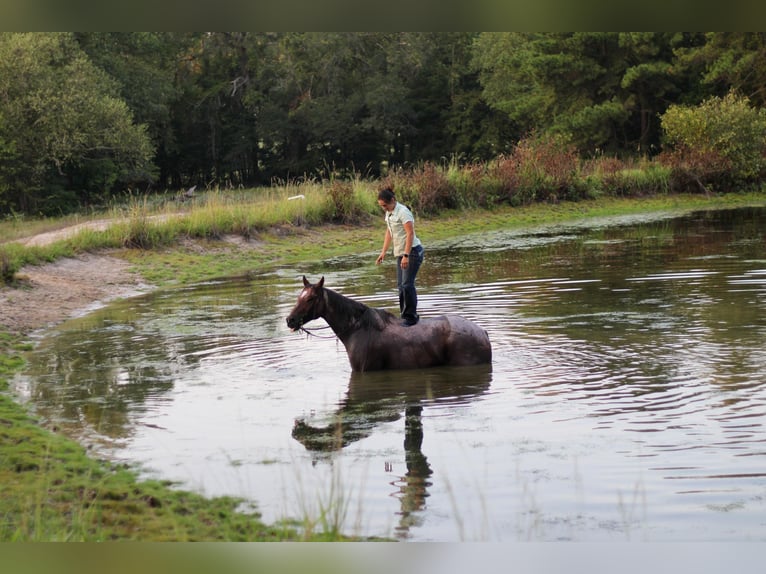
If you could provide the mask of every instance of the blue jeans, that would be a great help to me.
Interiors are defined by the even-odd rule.
[[[401,264],[402,257],[397,257],[397,284],[399,295],[399,301],[401,317],[409,323],[416,323],[419,319],[417,312],[417,294],[415,284],[416,277],[424,258],[424,251],[422,246],[417,246],[411,250],[407,269],[402,269]]]

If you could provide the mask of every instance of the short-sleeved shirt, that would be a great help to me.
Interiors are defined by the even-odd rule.
[[[405,253],[406,239],[406,231],[404,226],[406,222],[412,222],[413,226],[413,235],[412,248],[421,245],[420,241],[414,233],[414,217],[412,213],[406,206],[398,201],[392,212],[386,212],[385,221],[391,234],[395,257],[401,256]]]

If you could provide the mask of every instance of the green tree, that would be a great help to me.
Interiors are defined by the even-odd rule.
[[[19,164],[14,141],[8,140],[6,134],[10,132],[5,126],[2,110],[0,110],[0,214],[10,211],[13,206],[13,184],[16,180],[16,174]]]
[[[282,65],[275,47],[281,34],[233,32],[196,34],[192,36],[179,57],[175,75],[178,97],[171,106],[171,121],[176,148],[164,158],[169,186],[193,185],[248,186],[269,182],[273,174],[271,168],[279,151],[272,141],[278,138],[282,123],[281,112],[272,91],[277,82],[276,71]]]
[[[704,90],[696,101],[687,103],[699,103],[704,97],[725,95],[732,89],[748,98],[753,105],[760,107],[766,106],[766,32],[712,32],[704,35],[704,41],[678,49],[677,54],[679,62],[699,75],[700,83]]]
[[[621,77],[619,71],[621,59],[618,33],[537,34],[519,33],[485,33],[478,38],[475,48],[475,64],[478,68],[486,100],[492,107],[505,112],[518,127],[520,137],[531,132],[555,132],[569,134],[581,149],[609,148],[614,149],[623,145],[625,125],[629,115],[619,95]]]
[[[414,114],[409,99],[409,84],[421,65],[411,34],[369,33],[318,34],[306,33],[286,35],[281,46],[284,65],[281,84],[276,93],[288,120],[285,141],[285,162],[305,168],[320,165],[339,168],[352,168],[376,171],[381,160],[405,161],[408,142],[414,133]]]
[[[11,166],[0,173],[5,180],[0,189],[6,188],[5,204],[10,207],[26,211],[58,212],[75,208],[77,203],[91,201],[95,195],[109,193],[118,181],[127,182],[149,177],[150,161],[153,152],[145,127],[134,124],[129,108],[116,94],[116,86],[107,75],[94,66],[76,44],[70,33],[3,33],[0,37],[0,113],[3,119],[0,129],[0,141],[4,142],[5,155],[10,154]]]
[[[472,46],[477,34],[462,32],[447,33],[424,33],[413,36],[413,49],[420,55],[421,65],[407,80],[410,87],[408,97],[413,113],[413,132],[410,138],[410,159],[414,161],[437,161],[454,156],[466,160],[487,160],[507,150],[503,144],[513,139],[509,133],[512,127],[508,117],[488,107],[482,98],[478,75],[471,65]]]
[[[155,162],[160,170],[158,180],[162,186],[167,186],[170,180],[167,159],[179,152],[172,121],[174,104],[180,98],[180,87],[176,81],[178,68],[196,35],[187,33],[125,32],[84,32],[73,34],[79,45],[93,63],[106,72],[119,85],[119,94],[129,107],[136,123],[146,125],[148,134],[156,150]]]
[[[659,146],[660,128],[657,118],[689,83],[683,68],[674,67],[674,49],[696,41],[693,35],[662,33],[484,33],[476,40],[474,62],[482,84],[484,97],[490,106],[507,114],[522,135],[529,132],[565,134],[586,154],[600,149],[611,152],[650,152]]]

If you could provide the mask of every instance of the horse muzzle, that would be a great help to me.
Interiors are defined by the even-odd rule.
[[[289,316],[286,320],[288,328],[295,331],[301,328],[304,323],[303,317],[299,317]]]

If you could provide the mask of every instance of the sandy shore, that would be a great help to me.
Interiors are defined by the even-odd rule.
[[[65,258],[50,264],[24,267],[17,275],[20,280],[17,286],[0,286],[0,330],[17,334],[26,334],[52,325],[92,308],[96,304],[145,292],[151,288],[139,276],[129,270],[130,264],[122,259],[105,254],[84,254],[75,258]]]

